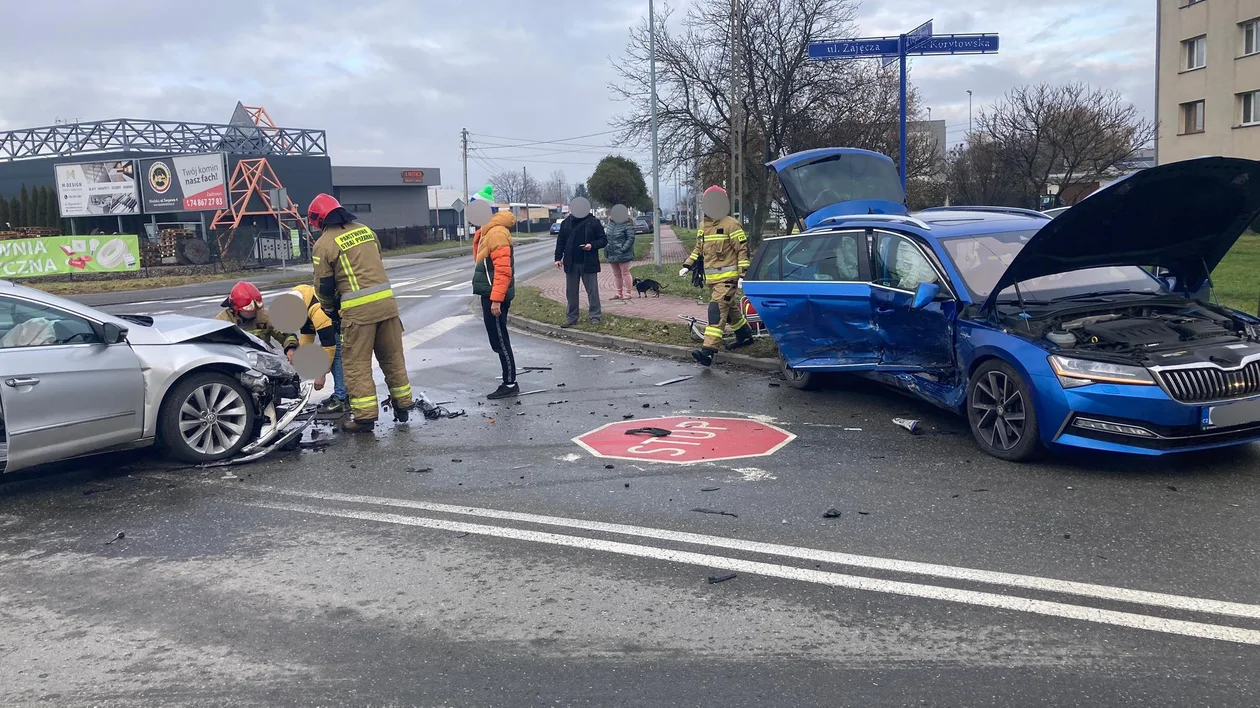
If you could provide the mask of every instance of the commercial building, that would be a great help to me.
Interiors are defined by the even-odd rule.
[[[1157,162],[1161,164],[1208,155],[1223,155],[1260,159],[1260,0],[1157,0]]]
[[[432,225],[429,201],[429,187],[441,184],[440,171],[435,168],[346,167],[333,166],[331,176],[334,196],[349,210],[358,216],[360,221],[373,229],[402,228],[421,226],[426,227]]]

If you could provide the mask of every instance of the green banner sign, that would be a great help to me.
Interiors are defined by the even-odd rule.
[[[301,254],[300,233],[298,229],[290,229],[289,233],[290,235],[291,248],[292,258],[300,258]]]
[[[95,235],[91,236],[66,236],[12,239],[0,241],[0,278],[15,278],[84,273],[101,273],[135,271],[140,267],[138,235]]]

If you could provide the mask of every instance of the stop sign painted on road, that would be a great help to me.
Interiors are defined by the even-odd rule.
[[[675,416],[661,418],[632,420],[609,424],[575,438],[575,442],[597,457],[677,464],[687,464],[765,456],[773,454],[795,439],[795,435],[772,425],[744,418]],[[649,427],[670,431],[668,436],[628,435],[627,431]]]

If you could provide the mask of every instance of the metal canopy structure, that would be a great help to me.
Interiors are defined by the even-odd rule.
[[[314,240],[296,204],[273,204],[272,199],[272,190],[282,190],[283,186],[265,157],[239,160],[234,170],[229,185],[229,208],[218,211],[211,222],[210,229],[223,232],[216,238],[220,253],[228,253],[245,216],[268,216],[275,218],[282,233],[286,227],[286,219],[292,222],[292,227],[304,234],[310,243]]]
[[[326,131],[318,130],[274,127],[269,118],[266,123],[250,125],[123,119],[67,124],[0,132],[0,162],[45,158],[62,158],[115,152],[143,152],[168,154],[222,152],[248,156],[327,156]]]

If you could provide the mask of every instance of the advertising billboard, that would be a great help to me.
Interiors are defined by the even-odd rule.
[[[140,160],[139,164],[143,210],[150,214],[165,213],[210,211],[228,208],[228,195],[225,154],[221,153],[208,153]]]
[[[128,160],[55,165],[60,214],[63,218],[111,215],[131,215],[140,213],[140,205],[135,172],[135,162]]]
[[[98,236],[65,236],[13,239],[0,241],[0,278],[14,278],[83,273],[101,273],[134,271],[140,268],[138,235],[102,235]]]

